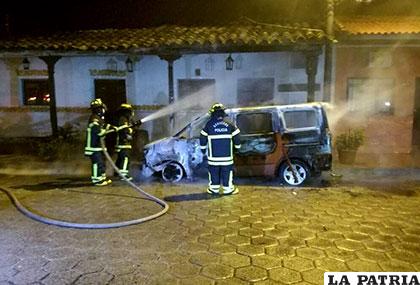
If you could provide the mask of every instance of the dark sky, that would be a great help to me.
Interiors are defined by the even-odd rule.
[[[23,3],[17,0],[13,1],[8,0],[1,6],[0,15],[4,28],[5,14],[9,15],[10,29],[15,34],[31,34],[48,33],[63,30],[94,29],[105,28],[130,28],[156,26],[166,24],[196,25],[205,24],[223,24],[238,19],[242,16],[246,16],[262,22],[280,23],[307,22],[314,26],[322,25],[325,15],[325,4],[327,0],[188,0],[100,0],[50,1],[34,0]],[[420,16],[420,0],[374,0],[369,4],[359,3],[355,0],[341,0],[340,4],[336,6],[336,13],[342,15],[361,15],[365,14],[380,15],[415,15]]]

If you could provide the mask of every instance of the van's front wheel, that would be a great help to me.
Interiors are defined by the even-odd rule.
[[[179,163],[173,161],[168,163],[165,166],[162,170],[162,177],[165,182],[170,182],[174,183],[178,182],[183,178],[184,172],[183,168],[182,167]]]
[[[309,173],[307,168],[305,164],[299,161],[295,160],[291,160],[290,163],[290,167],[287,162],[284,162],[281,166],[279,170],[279,176],[281,180],[281,181],[290,186],[299,186],[305,183],[306,181],[309,177]]]

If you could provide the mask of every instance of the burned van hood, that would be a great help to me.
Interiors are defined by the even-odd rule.
[[[188,140],[184,138],[175,136],[171,137],[167,137],[150,143],[144,147],[145,153],[145,161],[148,167],[149,167],[155,171],[161,171],[166,164],[170,162],[178,162],[184,169],[187,176],[190,176],[194,167],[195,167],[203,161],[203,155],[200,149],[198,140]]]
[[[156,144],[165,143],[167,141],[171,141],[175,139],[175,137],[164,137],[166,138],[162,138],[158,140],[153,141],[149,143],[144,146],[144,149],[148,149],[155,146]]]
[[[169,155],[168,159],[172,158],[172,156],[174,153],[174,149],[175,145],[176,145],[185,140],[175,136],[170,136],[172,137],[167,137],[151,142],[148,144],[144,146],[145,153],[147,162],[148,160],[152,159],[151,155],[156,155],[161,153],[162,151],[165,155]]]

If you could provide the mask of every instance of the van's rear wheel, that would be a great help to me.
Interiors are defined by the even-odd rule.
[[[307,168],[305,164],[299,161],[295,160],[291,160],[290,165],[286,162],[283,163],[280,168],[279,172],[279,176],[281,180],[281,181],[290,186],[299,186],[305,183],[309,176],[309,173]]]
[[[165,182],[171,182],[173,183],[178,182],[183,178],[184,172],[183,168],[182,167],[179,163],[175,162],[168,162],[162,170],[162,177]]]

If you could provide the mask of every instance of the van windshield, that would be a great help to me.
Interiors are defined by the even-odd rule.
[[[194,121],[187,125],[179,132],[178,132],[175,136],[187,138],[199,138],[201,130],[202,130],[209,119],[211,117],[207,114],[204,115],[194,120]]]
[[[318,118],[315,110],[294,110],[292,111],[284,111],[285,127],[288,129],[304,128],[317,127],[319,126]]]

